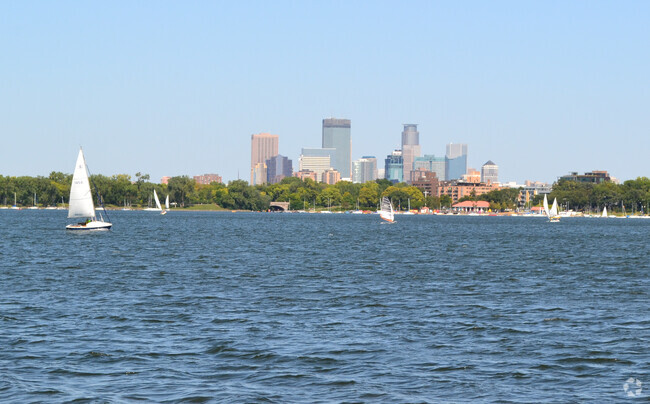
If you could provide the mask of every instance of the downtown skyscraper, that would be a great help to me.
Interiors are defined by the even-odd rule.
[[[467,144],[455,144],[451,143],[446,145],[447,180],[460,179],[463,175],[467,173],[467,152],[468,148]]]
[[[341,178],[350,179],[352,167],[351,152],[351,121],[348,119],[342,119],[330,118],[328,119],[323,119],[322,134],[322,148],[330,148],[335,149],[331,161],[332,168],[336,169],[340,173]]]
[[[413,170],[413,164],[416,158],[421,156],[421,147],[419,144],[419,132],[417,129],[417,124],[403,124],[404,128],[402,134],[401,144],[403,164],[403,181],[411,184],[411,173]]]
[[[267,181],[267,172],[266,161],[272,157],[278,155],[279,147],[279,136],[265,133],[251,135],[251,185],[260,185]]]

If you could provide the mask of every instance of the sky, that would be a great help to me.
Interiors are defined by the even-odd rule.
[[[163,176],[220,174],[225,181],[250,178],[250,135],[265,132],[279,135],[280,153],[292,159],[296,171],[301,147],[321,147],[322,119],[332,117],[352,119],[352,159],[371,154],[382,160],[400,145],[403,123],[418,123],[423,153],[444,156],[446,143],[468,143],[468,166],[478,169],[489,159],[498,164],[500,181],[552,181],[573,171],[606,170],[621,181],[650,175],[650,1],[445,1],[136,1],[86,2],[0,1],[0,176],[46,176],[53,171],[72,173],[78,149],[82,145],[91,174],[105,175],[147,173],[155,183]]]

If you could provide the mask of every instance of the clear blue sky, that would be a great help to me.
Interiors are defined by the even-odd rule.
[[[621,180],[650,175],[650,1],[495,1],[401,2],[363,1],[192,1],[58,2],[6,1],[0,3],[0,175],[47,175],[52,171],[72,172],[78,146],[83,145],[92,174],[149,173],[156,183],[163,176],[219,173],[227,180],[249,177],[251,133],[268,132],[280,135],[280,153],[292,159],[297,170],[300,147],[320,147],[322,119],[330,116],[352,119],[352,159],[371,154],[383,158],[399,145],[402,123],[418,123],[423,152],[443,156],[446,143],[469,143],[469,166],[478,168],[489,159],[499,165],[501,181],[552,180],[570,171],[607,170]]]

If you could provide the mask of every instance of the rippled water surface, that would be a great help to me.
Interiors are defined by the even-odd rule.
[[[66,211],[0,211],[0,401],[59,401],[76,400],[122,401],[343,402],[541,402],[646,400],[650,397],[649,220],[619,219],[566,219],[556,224],[533,218],[401,216],[396,224],[381,224],[377,215],[340,215],[172,212],[164,217],[155,212],[113,212],[113,231],[88,234],[65,232]],[[624,385],[630,377],[643,383],[639,397],[636,383]]]

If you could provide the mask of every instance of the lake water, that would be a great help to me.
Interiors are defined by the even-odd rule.
[[[650,220],[568,218],[554,224],[538,218],[494,217],[398,216],[396,224],[381,224],[377,215],[174,212],[162,216],[155,212],[109,212],[114,230],[87,234],[65,232],[66,211],[5,211],[0,212],[0,402],[90,400],[104,401],[357,402],[605,402],[631,400],[647,402],[650,395],[650,280]]]

